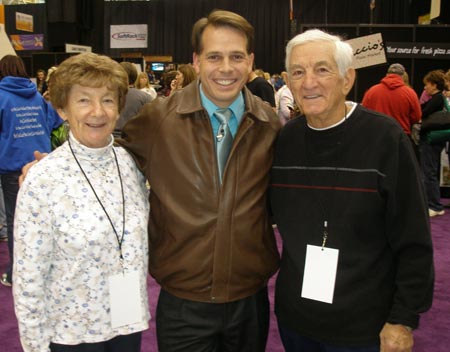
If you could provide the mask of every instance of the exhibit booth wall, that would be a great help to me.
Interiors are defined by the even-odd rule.
[[[411,87],[420,95],[423,89],[423,78],[429,71],[439,69],[446,71],[450,69],[450,29],[449,25],[380,25],[358,24],[307,24],[299,26],[299,32],[314,28],[322,29],[341,36],[345,39],[351,39],[381,32],[385,48],[387,63],[358,69],[355,84],[349,95],[349,99],[360,102],[366,90],[381,80],[386,74],[389,65],[393,63],[401,63],[405,68],[408,74]]]
[[[313,0],[293,1],[293,8],[290,8],[290,1],[256,0],[190,0],[114,1],[92,0],[47,0],[45,4],[15,5],[5,6],[5,27],[8,34],[25,35],[29,33],[17,29],[15,18],[17,11],[33,16],[34,22],[33,33],[44,35],[42,50],[15,51],[23,58],[31,75],[39,68],[45,69],[58,64],[69,55],[64,52],[66,43],[91,46],[94,52],[121,59],[123,52],[140,52],[143,56],[170,55],[176,63],[192,62],[191,29],[195,21],[217,8],[237,12],[249,20],[255,28],[255,66],[271,73],[278,73],[284,70],[285,45],[294,35],[308,28],[317,27],[342,35],[348,39],[381,31],[384,41],[396,43],[448,43],[450,26],[443,23],[450,23],[450,1],[442,1],[442,16],[438,19],[439,25],[417,25],[417,14],[423,12],[427,2],[422,0],[399,0],[388,2],[378,1],[373,11],[369,11],[369,1],[351,0],[330,1],[326,0]],[[387,53],[387,64],[358,69],[358,80],[349,98],[359,101],[367,88],[376,83],[385,75],[388,63],[397,62],[404,64],[410,76],[412,86],[419,93],[422,88],[422,77],[432,69],[449,69],[449,60],[444,58],[409,56],[398,56]],[[111,49],[111,25],[146,24],[148,29],[146,48]],[[417,6],[410,5],[417,2]]]

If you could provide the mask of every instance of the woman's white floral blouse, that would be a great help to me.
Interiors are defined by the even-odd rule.
[[[76,141],[71,134],[71,144],[76,156],[112,221],[117,232],[121,237],[123,220],[121,188],[113,148],[116,152],[124,189],[125,201],[125,230],[122,248],[125,271],[139,271],[140,281],[142,317],[140,323],[113,329],[111,325],[108,276],[123,272],[120,261],[118,241],[111,224],[76,162],[67,142],[30,169],[26,179],[19,192],[15,214],[13,292],[22,345],[26,352],[49,351],[49,342],[69,345],[105,341],[117,336],[141,331],[148,328],[149,312],[146,286],[148,257],[147,225],[149,212],[148,197],[144,178],[127,152],[119,147],[113,147],[112,141],[107,147],[96,149],[87,148]]]

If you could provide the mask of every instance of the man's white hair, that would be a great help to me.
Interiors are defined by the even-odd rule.
[[[342,38],[336,35],[332,35],[321,30],[317,29],[310,29],[296,36],[289,41],[286,47],[286,53],[285,64],[287,72],[289,73],[290,60],[291,52],[296,46],[308,43],[325,42],[334,44],[334,58],[339,70],[340,74],[343,78],[350,67],[354,67],[354,59],[352,46],[342,40]]]

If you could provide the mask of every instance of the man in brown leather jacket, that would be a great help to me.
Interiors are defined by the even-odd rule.
[[[279,258],[266,205],[266,194],[273,154],[273,144],[281,124],[272,108],[253,96],[244,86],[253,65],[253,28],[242,16],[226,11],[214,11],[206,18],[202,18],[194,25],[192,38],[194,50],[193,62],[200,79],[164,99],[158,99],[146,105],[138,116],[125,125],[120,143],[134,156],[138,165],[145,174],[151,186],[150,198],[151,208],[149,227],[150,271],[161,286],[156,316],[159,351],[265,351],[269,320],[269,305],[267,293],[267,281],[277,271]],[[221,138],[222,126],[213,115],[218,108],[228,108],[233,113],[228,125],[233,137],[232,146],[222,175],[219,175],[216,154],[216,145]]]

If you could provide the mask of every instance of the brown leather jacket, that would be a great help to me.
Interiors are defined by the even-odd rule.
[[[179,92],[146,105],[139,115],[126,124],[123,130],[124,139],[119,142],[133,154],[138,165],[145,174],[151,186],[150,199],[151,208],[149,226],[149,270],[163,289],[176,296],[195,301],[224,303],[247,297],[255,293],[267,284],[268,279],[276,272],[279,264],[279,256],[268,215],[266,195],[273,155],[273,144],[280,127],[279,120],[270,106],[254,96],[245,87],[243,91],[246,108],[234,140],[227,165],[224,171],[222,187],[219,185],[212,128],[207,112],[201,105],[198,82],[194,82]]]

